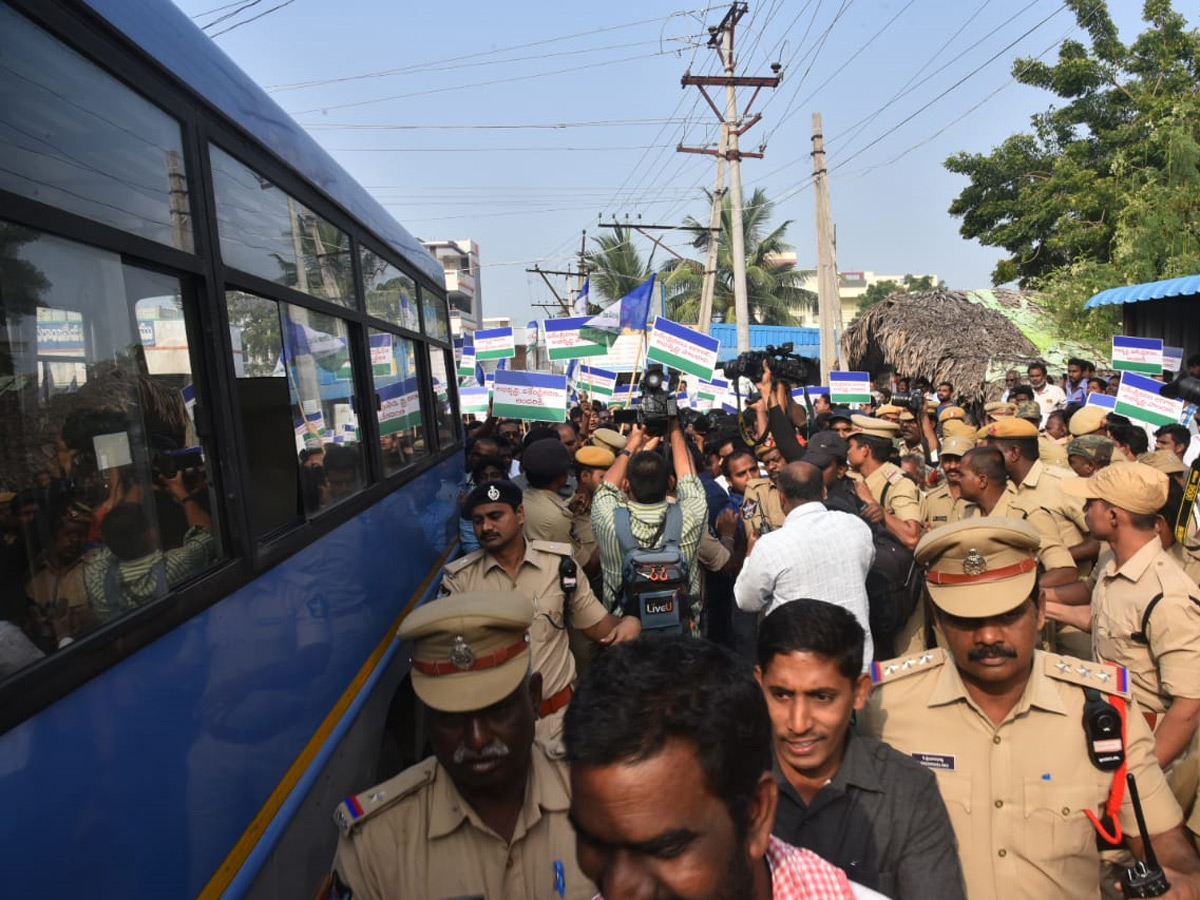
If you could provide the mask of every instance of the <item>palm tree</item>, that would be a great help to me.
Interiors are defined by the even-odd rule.
[[[648,259],[644,259],[632,240],[632,229],[628,226],[617,226],[612,232],[592,239],[598,248],[587,253],[587,260],[590,281],[589,296],[592,300],[592,306],[605,306],[623,297],[648,279],[653,271],[653,251]]]
[[[758,187],[742,210],[743,230],[746,254],[746,282],[749,311],[754,322],[759,324],[796,325],[795,313],[802,309],[816,311],[816,295],[801,287],[807,272],[797,269],[792,261],[779,258],[793,249],[783,238],[791,220],[785,221],[769,233],[764,233],[773,210],[773,202],[767,199],[763,190]],[[683,322],[698,321],[703,281],[703,263],[695,260],[672,260],[664,266],[668,310],[672,319]],[[714,288],[713,311],[723,313],[727,321],[734,321],[732,230],[732,209],[730,198],[726,194],[718,245],[716,282]],[[692,245],[707,254],[711,236],[708,228],[689,216],[684,222],[690,227],[703,229]]]

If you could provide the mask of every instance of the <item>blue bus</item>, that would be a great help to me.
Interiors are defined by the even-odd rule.
[[[168,0],[0,0],[0,794],[4,897],[312,897],[337,842],[331,814],[337,802],[415,761],[424,743],[395,627],[428,594],[443,561],[454,551],[462,440],[443,270],[438,262]]]

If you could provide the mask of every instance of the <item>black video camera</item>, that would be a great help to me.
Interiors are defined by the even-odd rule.
[[[794,353],[794,344],[789,342],[779,346],[769,345],[763,350],[754,350],[743,353],[734,359],[721,364],[724,377],[731,380],[744,377],[756,385],[762,380],[764,373],[764,362],[768,363],[774,380],[796,386],[808,384],[812,376],[819,368],[815,360]]]
[[[660,363],[647,366],[640,383],[641,406],[615,411],[612,420],[620,425],[633,423],[641,425],[649,436],[665,436],[670,419],[678,414],[677,402],[675,397],[669,390],[666,376]]]
[[[898,392],[892,394],[890,401],[893,405],[907,408],[920,420],[921,416],[925,415],[926,405],[926,397],[924,392],[920,390],[912,390],[906,393]]]

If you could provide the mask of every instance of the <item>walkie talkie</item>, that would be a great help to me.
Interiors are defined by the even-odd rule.
[[[1126,777],[1130,797],[1139,831],[1142,837],[1145,859],[1126,869],[1122,877],[1122,889],[1124,897],[1139,898],[1150,898],[1163,896],[1169,891],[1170,885],[1157,861],[1147,829],[1134,776],[1130,772]]]

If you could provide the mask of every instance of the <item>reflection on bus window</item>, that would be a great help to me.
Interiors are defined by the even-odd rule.
[[[454,413],[454,397],[452,375],[447,375],[456,371],[450,350],[430,346],[428,350],[435,397],[433,422],[438,438],[438,447],[445,448],[458,439],[458,421]]]
[[[448,311],[445,299],[423,289],[421,295],[424,310],[425,328],[425,333],[431,337],[446,342],[450,341],[450,335]]]
[[[194,248],[179,122],[34,25],[7,5],[0,4],[0,165],[0,188],[189,252]]]
[[[0,565],[0,621],[11,640],[0,639],[0,674],[13,670],[13,656],[28,661],[30,645],[39,655],[55,652],[95,627],[161,597],[211,566],[220,555],[204,442],[195,432],[193,365],[183,314],[192,299],[178,278],[126,265],[116,255],[0,221],[0,385]]]
[[[241,348],[241,359],[235,364],[241,418],[249,459],[250,507],[254,534],[264,536],[321,511],[358,492],[365,484],[364,463],[360,449],[352,364],[346,322],[335,317],[239,291],[227,291],[226,300],[235,346]]]
[[[379,425],[381,448],[385,475],[390,475],[401,470],[429,452],[420,405],[420,388],[413,342],[387,332],[371,330],[369,334],[373,378],[377,401],[377,420]]]
[[[419,332],[416,286],[412,279],[369,249],[363,248],[360,253],[367,313],[413,332]]]
[[[351,308],[356,306],[349,235],[335,226],[214,145],[210,150],[222,258],[225,264],[310,295]]]

